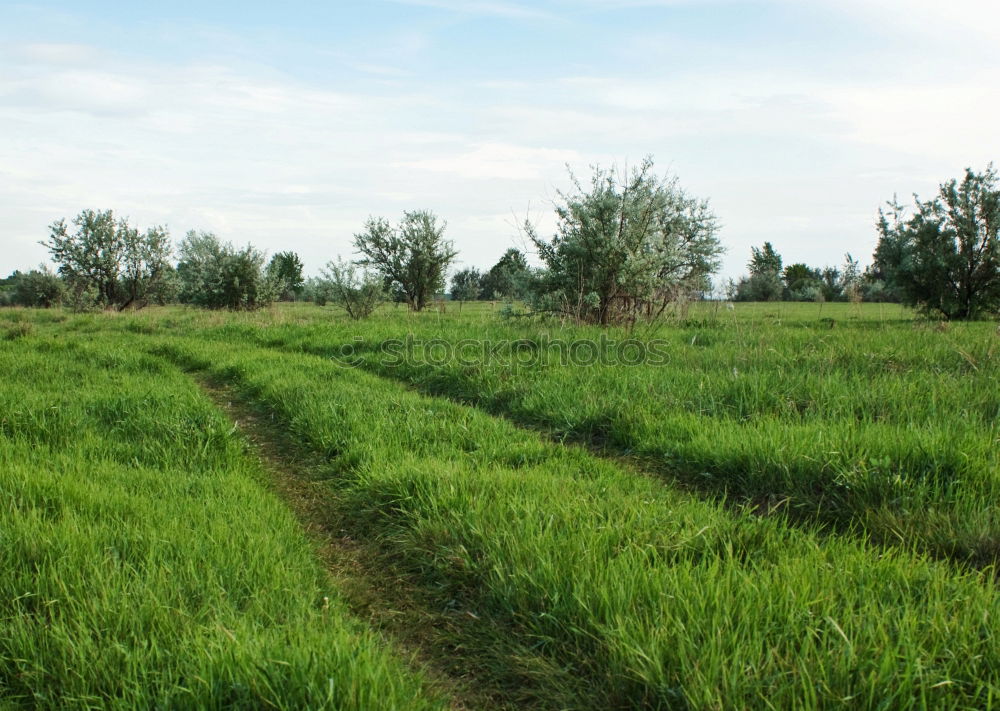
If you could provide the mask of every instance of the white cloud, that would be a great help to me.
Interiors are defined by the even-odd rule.
[[[947,6],[931,2],[820,0],[819,6],[895,40],[872,55],[853,57],[851,66],[764,62],[707,34],[663,40],[669,27],[636,27],[630,36],[614,36],[629,57],[605,51],[592,65],[560,65],[554,51],[540,69],[466,71],[450,66],[454,53],[419,62],[449,40],[421,25],[386,28],[368,53],[328,45],[314,51],[337,72],[275,70],[265,51],[248,63],[216,50],[184,61],[125,55],[85,44],[25,43],[0,50],[0,202],[4,207],[0,269],[31,266],[45,256],[38,244],[49,222],[88,207],[114,207],[143,224],[168,222],[177,237],[189,228],[217,230],[222,238],[299,252],[311,271],[336,254],[349,254],[351,236],[370,213],[395,218],[405,209],[431,208],[444,217],[467,265],[487,266],[516,239],[516,224],[530,205],[544,232],[552,227],[548,197],[567,184],[565,163],[584,176],[591,163],[635,161],[650,152],[694,194],[710,197],[724,227],[728,274],[741,272],[750,245],[771,239],[790,261],[839,262],[842,252],[871,253],[873,211],[894,193],[932,192],[936,182],[1000,156],[1000,136],[993,128],[1000,102],[989,34],[1000,19],[1000,5],[962,0]],[[477,17],[492,28],[497,17],[528,22],[628,7],[701,3],[628,0],[555,0],[545,3],[438,0],[389,0]],[[932,59],[940,67],[932,77],[900,70]],[[964,44],[982,46],[972,64]]]
[[[569,162],[579,161],[581,157],[577,151],[527,147],[498,143],[485,143],[463,152],[406,162],[397,163],[398,167],[423,171],[449,173],[465,178],[476,179],[536,180],[544,176],[544,169],[554,164],[562,166]]]

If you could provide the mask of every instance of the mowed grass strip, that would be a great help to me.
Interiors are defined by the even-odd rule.
[[[491,621],[508,621],[497,634],[515,632],[581,680],[580,689],[564,688],[566,708],[894,708],[993,709],[1000,689],[1000,648],[996,635],[1000,599],[992,579],[896,550],[874,549],[852,539],[815,536],[778,518],[739,516],[575,448],[555,445],[475,409],[416,394],[396,383],[310,356],[174,338],[150,342],[157,352],[230,381],[312,450],[330,460],[332,486],[358,534],[378,538],[458,612]]]
[[[429,709],[442,708],[416,674],[348,616],[291,515],[264,489],[260,469],[231,425],[174,366],[135,351],[124,339],[100,346],[30,337],[0,345],[0,534],[0,707],[14,709]]]

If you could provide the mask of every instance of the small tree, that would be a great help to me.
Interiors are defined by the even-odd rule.
[[[324,306],[333,299],[332,293],[329,280],[322,278],[312,277],[307,279],[303,287],[302,296],[304,300],[313,302],[318,306]]]
[[[331,301],[344,308],[351,319],[358,320],[367,318],[384,302],[386,297],[381,277],[350,262],[345,262],[338,258],[337,262],[329,261],[323,273],[325,283],[324,291]]]
[[[880,210],[878,223],[879,243],[874,256],[877,270],[905,302],[927,312],[949,319],[970,319],[997,312],[1000,308],[1000,194],[997,174],[991,163],[982,174],[968,169],[962,181],[953,180],[941,185],[937,198],[924,202],[915,196],[915,213],[904,221],[904,207],[894,200],[888,206],[888,211]]]
[[[844,295],[842,276],[840,270],[835,267],[825,267],[820,271],[821,281],[821,289],[825,301],[835,301],[842,300]]]
[[[162,227],[153,227],[142,233],[124,218],[118,219],[111,210],[105,211],[84,210],[71,222],[77,228],[71,233],[64,219],[51,224],[49,239],[40,243],[49,249],[61,275],[74,295],[74,301],[84,308],[90,300],[98,307],[115,306],[122,310],[130,306],[141,308],[160,292],[168,275],[171,252],[168,232]]]
[[[859,304],[863,299],[864,279],[862,270],[859,261],[854,259],[850,253],[845,254],[845,262],[842,271],[841,281],[843,294],[847,300],[852,303]]]
[[[268,277],[275,285],[280,300],[291,301],[298,297],[302,290],[304,284],[303,271],[303,264],[295,252],[288,251],[275,253],[267,267]]]
[[[521,251],[514,248],[509,248],[498,261],[482,278],[482,294],[485,299],[522,299],[526,297],[530,278],[530,272],[525,255]]]
[[[574,189],[572,193],[559,193],[556,208],[558,222],[556,234],[549,240],[541,238],[530,223],[524,226],[547,269],[537,282],[538,306],[602,325],[633,320],[642,313],[651,314],[657,304],[661,310],[674,298],[706,289],[709,275],[717,269],[722,248],[715,235],[717,223],[706,202],[689,197],[679,187],[676,180],[655,176],[652,160],[647,158],[633,172],[620,174],[614,169],[596,168],[586,189],[571,173]]]
[[[437,292],[444,289],[447,268],[457,254],[451,243],[443,238],[446,223],[438,223],[438,218],[429,211],[405,212],[398,226],[394,227],[384,218],[369,218],[363,232],[355,235],[355,247],[364,257],[359,263],[373,268],[390,283],[390,288],[398,288],[412,311],[421,311]]]
[[[120,283],[120,310],[130,306],[142,307],[151,301],[163,301],[170,288],[172,272],[171,258],[172,250],[168,231],[164,227],[156,226],[148,229],[144,234],[140,234],[137,229],[127,228],[123,230],[124,245]]]
[[[451,295],[452,299],[462,302],[467,301],[472,301],[478,299],[482,290],[482,282],[483,276],[476,268],[468,268],[458,271],[453,275],[451,283]]]
[[[819,289],[821,274],[816,270],[803,263],[795,263],[785,267],[783,273],[785,288],[784,292],[787,299],[795,301],[810,301],[815,300],[816,293]]]
[[[784,293],[784,285],[781,278],[782,270],[782,259],[770,242],[765,242],[762,248],[751,247],[751,259],[748,264],[750,274],[749,279],[742,281],[740,289],[740,300],[759,301],[773,301],[780,300]]]

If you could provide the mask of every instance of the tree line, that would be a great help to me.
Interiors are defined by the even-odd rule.
[[[895,198],[879,211],[877,226],[878,241],[871,264],[864,270],[849,253],[842,267],[814,268],[800,262],[786,266],[770,242],[752,250],[748,267],[749,275],[727,285],[727,296],[737,301],[889,301],[905,303],[930,316],[948,319],[969,319],[993,316],[1000,312],[1000,192],[996,170],[990,165],[980,174],[968,168],[962,180],[952,180],[940,185],[937,195],[926,201],[915,195],[913,208],[907,208]]]
[[[150,304],[179,303],[214,309],[255,310],[279,300],[303,299],[341,305],[352,318],[365,318],[386,300],[398,301],[419,312],[442,294],[457,251],[445,234],[447,224],[430,211],[405,212],[395,224],[382,217],[370,217],[352,240],[358,258],[330,260],[319,276],[305,281],[301,259],[293,252],[279,252],[270,258],[251,245],[237,246],[210,233],[189,231],[174,250],[166,227],[137,228],[111,211],[85,210],[71,221],[55,221],[45,242],[58,271],[42,268],[0,280],[0,304],[46,307],[61,304],[77,309],[138,309]],[[522,225],[522,236],[534,248],[542,265],[531,268],[524,252],[510,248],[491,269],[462,268],[451,276],[452,299],[520,301],[537,314],[550,314],[603,325],[654,318],[671,304],[709,295],[724,250],[717,236],[718,224],[706,201],[688,195],[675,179],[656,175],[651,158],[629,171],[596,167],[586,182],[571,175],[571,190],[556,194],[554,234],[545,238],[530,221]],[[842,266],[817,268],[801,263],[786,265],[771,243],[752,249],[748,275],[726,285],[726,296],[734,300],[859,301],[901,301],[933,316],[950,319],[981,318],[1000,312],[1000,188],[992,164],[980,174],[968,169],[963,179],[943,183],[935,197],[924,202],[915,195],[911,214],[895,199],[878,213],[878,241],[871,264],[865,269],[849,254]]]

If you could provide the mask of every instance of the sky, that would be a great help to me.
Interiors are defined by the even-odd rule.
[[[526,247],[517,227],[528,217],[545,235],[554,229],[553,202],[570,184],[568,169],[585,178],[593,165],[636,165],[648,154],[690,194],[710,201],[726,251],[721,278],[743,273],[752,246],[771,241],[787,262],[838,266],[846,253],[870,262],[878,207],[895,195],[931,197],[940,183],[1000,158],[1000,3],[981,0],[387,0],[308,2],[41,2],[0,4],[0,275],[46,263],[48,224],[86,209],[113,209],[140,227],[165,224],[177,241],[190,229],[212,231],[225,241],[299,253],[310,275],[336,256],[353,257],[352,239],[369,215],[398,219],[405,210],[430,209],[444,219],[459,254],[457,266],[489,267],[508,247]]]

